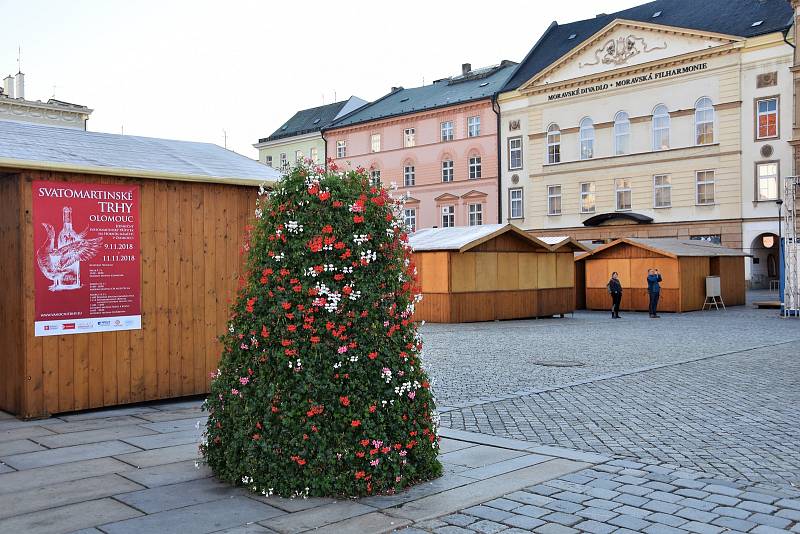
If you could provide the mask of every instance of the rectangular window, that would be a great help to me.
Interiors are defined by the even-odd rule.
[[[405,128],[404,131],[404,147],[408,148],[409,147],[415,147],[415,128]]]
[[[778,197],[779,184],[778,171],[778,162],[769,162],[767,163],[760,163],[756,165],[757,193],[757,200],[761,201],[770,200],[776,200]]]
[[[454,218],[454,212],[455,210],[453,205],[442,206],[442,227],[444,228],[451,227],[455,227]]]
[[[514,189],[509,189],[509,217],[512,219],[523,218],[523,192],[522,188],[516,188]]]
[[[452,182],[454,178],[454,164],[452,160],[444,160],[441,164],[441,178],[442,182]]]
[[[469,158],[469,179],[476,179],[481,178],[481,156],[474,156]]]
[[[508,140],[509,145],[508,152],[509,170],[514,170],[521,169],[523,165],[522,160],[522,137],[515,137]]]
[[[272,167],[273,160],[272,156],[266,156],[265,159],[265,164],[268,166]]]
[[[337,147],[337,158],[342,158],[346,157],[346,140],[338,140],[336,145]]]
[[[379,187],[381,183],[381,171],[378,169],[373,169],[370,174],[370,182],[372,186]]]
[[[302,162],[304,158],[303,152],[300,150],[296,150],[295,155],[295,161],[298,162]]]
[[[482,204],[469,204],[469,226],[475,226],[482,225]]]
[[[310,149],[310,158],[314,163],[318,163],[318,150],[315,146]]]
[[[404,220],[405,224],[412,233],[416,231],[416,208],[404,209]]]
[[[666,208],[671,207],[671,177],[668,175],[656,175],[653,177],[654,193],[654,208]]]
[[[480,135],[480,116],[474,116],[472,117],[468,117],[467,123],[468,129],[468,137],[476,137]]]
[[[287,154],[285,153],[281,153],[279,158],[280,162],[280,168],[285,170],[288,166],[288,161]]]
[[[453,122],[451,121],[447,121],[440,124],[441,132],[441,142],[451,141],[454,139],[454,135]]]
[[[715,203],[715,172],[710,170],[708,171],[698,171],[696,174],[696,182],[697,192],[696,196],[698,205],[710,205]]]
[[[595,191],[595,182],[580,183],[580,205],[581,213],[594,213],[596,200]]]
[[[616,210],[619,211],[630,210],[632,207],[632,196],[630,179],[616,179],[615,182]]]
[[[548,215],[561,215],[561,185],[549,185],[548,188]]]
[[[379,134],[372,134],[370,139],[371,143],[371,152],[379,152],[381,149],[381,135]]]
[[[404,186],[408,187],[415,185],[415,167],[412,165],[408,165],[404,167]]]
[[[778,137],[778,97],[772,97],[770,98],[760,99],[756,101],[756,139],[765,139]]]
[[[547,162],[550,164],[555,164],[560,163],[560,131],[556,125],[552,125],[548,130],[547,135]]]

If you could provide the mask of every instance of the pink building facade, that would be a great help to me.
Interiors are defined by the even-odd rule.
[[[439,96],[429,93],[444,92],[453,85],[469,94],[469,86],[447,79],[422,88],[397,90],[356,112],[352,124],[334,125],[324,132],[328,154],[340,168],[363,166],[385,185],[397,184],[399,194],[408,193],[404,214],[407,223],[412,229],[489,224],[498,223],[498,186],[497,115],[493,109],[491,95],[446,106],[434,106],[418,111],[403,113],[391,113],[409,102],[419,109],[427,101],[436,102]],[[481,80],[491,79],[496,86],[500,81],[496,75],[468,78],[472,85],[484,89],[491,84]],[[494,68],[510,72],[510,65]],[[413,94],[425,90],[428,95]],[[501,77],[505,78],[509,72],[503,72]],[[382,118],[382,112],[391,115]],[[468,77],[470,71],[461,74]]]

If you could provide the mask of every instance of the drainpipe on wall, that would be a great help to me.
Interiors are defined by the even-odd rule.
[[[497,125],[496,129],[497,147],[497,166],[498,196],[497,200],[498,216],[498,224],[502,224],[502,184],[501,175],[502,171],[501,154],[501,121],[499,104],[497,101],[498,93],[494,93],[491,99],[492,109],[495,113],[497,117],[496,121]]]
[[[328,167],[327,156],[327,141],[325,137],[325,131],[321,129],[320,132],[323,141],[324,151],[324,168],[327,172]]]

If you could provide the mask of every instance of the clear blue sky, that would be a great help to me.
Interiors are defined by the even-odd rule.
[[[3,19],[0,31],[0,77],[17,72],[17,47],[22,46],[22,69],[26,76],[26,97],[33,100],[55,98],[89,106],[95,110],[89,122],[90,130],[138,135],[223,143],[223,130],[227,131],[228,147],[253,158],[258,155],[251,145],[277,128],[297,110],[347,98],[353,94],[370,101],[382,96],[393,86],[414,87],[459,72],[461,63],[469,62],[475,67],[497,64],[502,58],[520,61],[553,19],[563,23],[637,5],[636,0],[564,0],[557,2],[514,0],[502,3],[466,0],[342,1],[139,0],[0,0]]]

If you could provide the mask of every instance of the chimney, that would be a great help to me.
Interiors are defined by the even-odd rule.
[[[403,87],[392,86],[390,92],[393,93],[398,91]]]
[[[464,75],[468,74],[471,70],[471,64],[469,63],[463,63],[462,66],[462,75]]]
[[[8,98],[14,98],[14,78],[9,74],[4,80],[4,92]]]
[[[24,73],[18,72],[16,76],[16,84],[15,97],[23,99],[25,98],[24,87]]]

